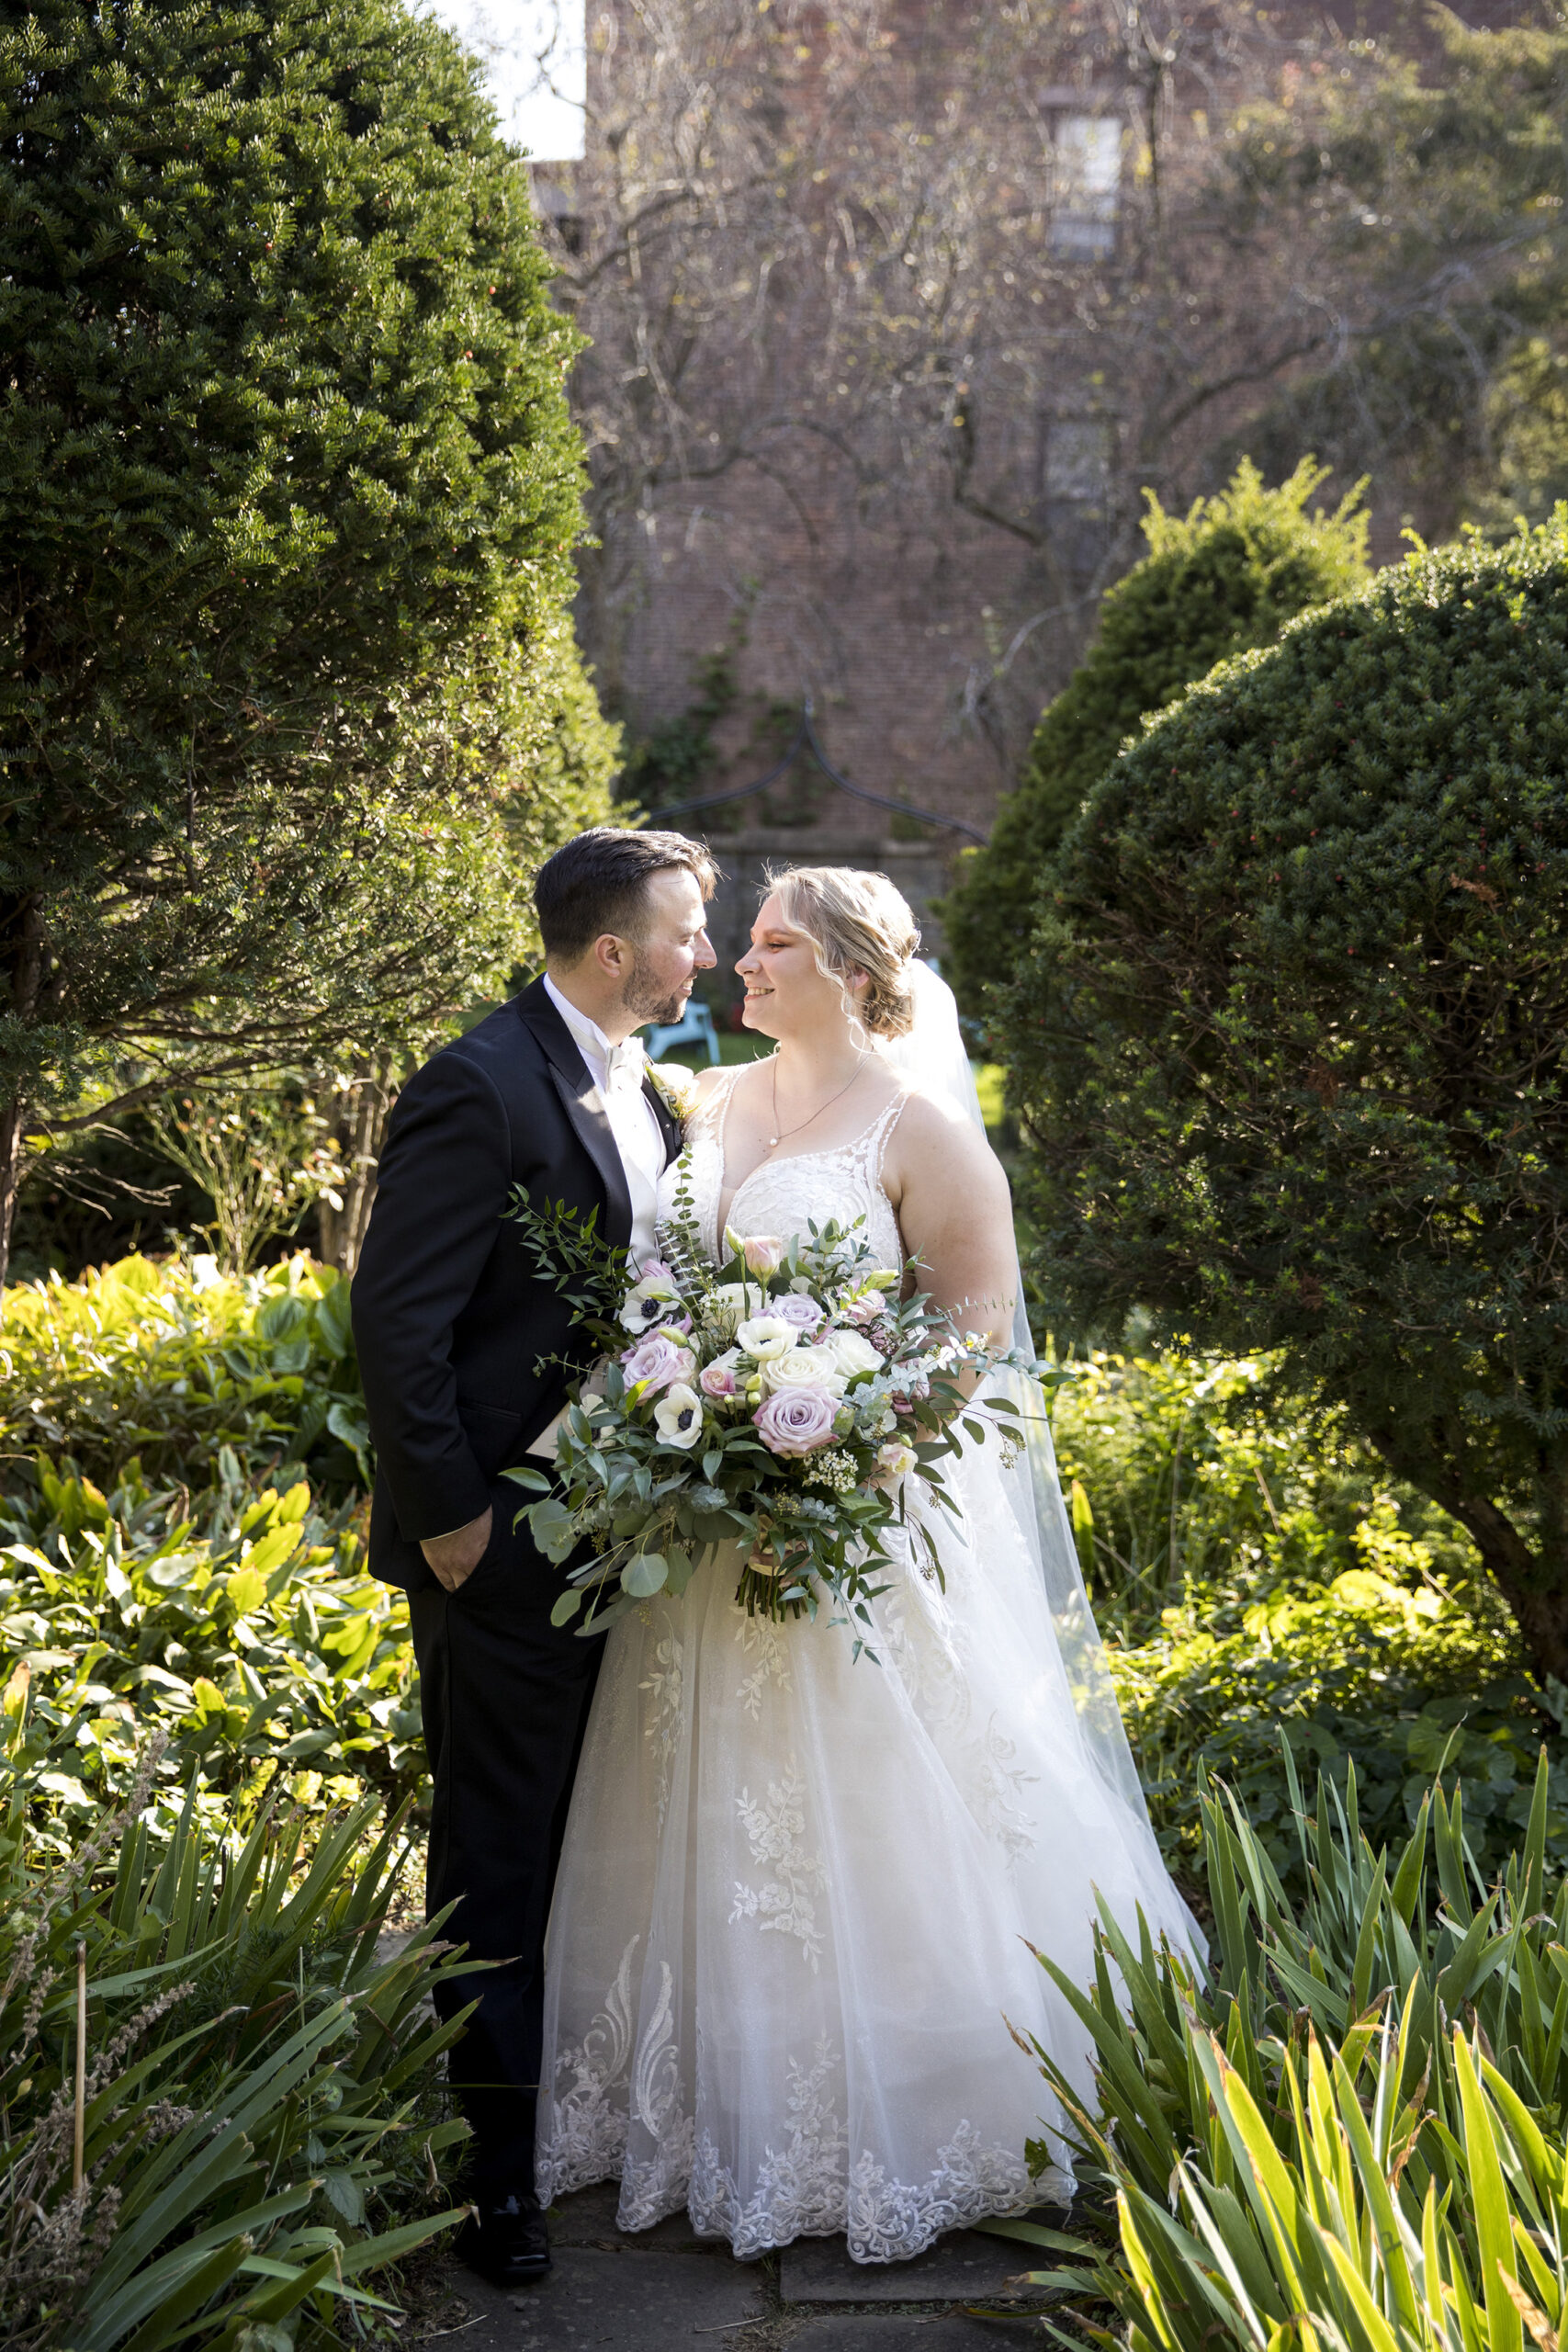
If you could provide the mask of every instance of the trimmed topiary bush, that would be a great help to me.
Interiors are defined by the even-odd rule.
[[[1391,568],[1363,594],[1299,623],[1277,647],[1219,669],[1118,759],[1064,842],[1045,914],[1005,1005],[1005,1040],[1032,1169],[1040,1277],[1079,1327],[1146,1305],[1205,1349],[1288,1349],[1290,1363],[1404,1476],[1463,1524],[1514,1614],[1536,1675],[1568,1682],[1568,509],[1499,552],[1475,540]]]
[[[1366,519],[1354,491],[1330,516],[1307,511],[1328,471],[1304,458],[1286,482],[1270,491],[1247,458],[1223,494],[1196,502],[1184,517],[1167,514],[1152,492],[1143,526],[1150,552],[1102,600],[1097,638],[1077,672],[1040,721],[1018,789],[1002,805],[987,846],[963,854],[957,883],[941,909],[946,934],[945,971],[970,1013],[984,1012],[986,987],[1007,979],[1027,933],[1041,873],[1081,801],[1146,714],[1165,707],[1225,656],[1273,641],[1287,620],[1356,588],[1366,577]]]
[[[77,1110],[282,1064],[307,1068],[452,1013],[508,966],[519,932],[495,787],[530,783],[529,733],[543,737],[544,785],[603,782],[613,759],[560,619],[572,593],[582,460],[562,386],[579,339],[551,301],[524,160],[502,138],[475,63],[444,28],[386,0],[257,0],[186,9],[41,0],[0,24],[0,1279],[23,1146]],[[476,777],[468,742],[495,749]]]

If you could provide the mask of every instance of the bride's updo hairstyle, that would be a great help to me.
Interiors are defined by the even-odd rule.
[[[914,1023],[914,998],[908,969],[921,939],[908,903],[888,878],[877,873],[832,866],[795,867],[767,875],[770,888],[777,896],[786,921],[812,942],[818,971],[840,984],[847,1013],[874,1036],[894,1040],[908,1034]],[[851,974],[865,973],[868,985],[857,992],[848,986]]]

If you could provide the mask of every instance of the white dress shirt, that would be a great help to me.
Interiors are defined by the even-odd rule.
[[[665,1162],[665,1142],[657,1116],[643,1090],[646,1058],[641,1038],[634,1036],[615,1046],[596,1023],[567,999],[547,973],[544,987],[581,1051],[597,1088],[619,1152],[632,1206],[632,1225],[628,1250],[633,1266],[638,1269],[656,1254],[655,1228],[658,1182]]]

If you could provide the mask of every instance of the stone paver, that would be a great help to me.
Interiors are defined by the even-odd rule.
[[[954,2233],[908,2264],[862,2265],[850,2262],[842,2240],[805,2240],[761,2262],[738,2263],[722,2242],[697,2239],[683,2214],[631,2236],[615,2228],[616,2188],[607,2183],[562,2200],[550,2217],[555,2268],[537,2287],[517,2292],[492,2289],[456,2262],[443,2264],[417,2342],[435,2352],[966,2352],[967,2347],[1039,2345],[1041,2299],[1006,2283],[1045,2257],[1024,2245],[976,2232]],[[1066,2216],[1042,2208],[1032,2218],[1059,2227]],[[983,2320],[964,2314],[969,2304],[995,2314]]]
[[[716,2246],[719,2242],[698,2240],[684,2211],[669,2217],[649,2229],[629,2235],[620,2232],[616,2222],[619,2185],[606,2181],[562,2199],[551,2215],[552,2245],[613,2245],[618,2250],[635,2251],[680,2247]]]
[[[851,2261],[841,2239],[807,2239],[784,2248],[780,2256],[780,2292],[783,2303],[893,2303],[988,2301],[1007,2293],[1006,2282],[1030,2268],[1045,2267],[1050,2257],[1026,2245],[967,2230],[948,2234],[914,2260],[869,2266]],[[1048,2226],[1063,2227],[1064,2214],[1043,2211],[1030,2217]]]
[[[808,2319],[804,2327],[787,2336],[787,2352],[1003,2352],[1003,2347],[1029,2347],[1041,2352],[1041,2323],[1037,2318],[1004,2320],[969,2318],[961,2312],[936,2312],[929,2314],[827,2313]],[[744,2334],[735,2340],[736,2352],[748,2341]]]
[[[446,2336],[434,2331],[424,2339],[437,2352],[700,2352],[704,2344],[722,2352],[730,2328],[763,2317],[762,2282],[756,2267],[694,2253],[618,2253],[560,2245],[548,2277],[536,2287],[513,2293],[493,2288],[465,2271],[455,2274],[453,2284],[475,2318]]]

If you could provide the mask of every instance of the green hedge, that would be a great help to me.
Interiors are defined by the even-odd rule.
[[[1282,1384],[1277,1361],[1191,1356],[1175,1349],[1157,1354],[1096,1352],[1065,1365],[1053,1412],[1058,1455],[1083,1562],[1156,1828],[1171,1865],[1191,1883],[1200,1845],[1200,1792],[1205,1775],[1221,1775],[1246,1801],[1256,1831],[1293,1894],[1302,1895],[1279,1731],[1342,1792],[1356,1770],[1363,1820],[1380,1838],[1403,1838],[1440,1759],[1457,1775],[1474,1851],[1487,1874],[1501,1867],[1526,1818],[1542,1741],[1550,1753],[1553,1862],[1568,1862],[1557,1823],[1568,1811],[1568,1739],[1542,1693],[1523,1672],[1519,1637],[1463,1531],[1429,1499],[1402,1482],[1333,1414],[1314,1413]]]
[[[1476,539],[1390,568],[1364,594],[1299,621],[1281,642],[1215,671],[1118,758],[1063,843],[1041,920],[1006,1003],[1005,1026],[1042,1279],[1067,1329],[1112,1328],[1136,1305],[1207,1352],[1276,1348],[1393,1469],[1464,1524],[1515,1617],[1537,1681],[1568,1683],[1568,1429],[1562,1383],[1568,1297],[1559,1238],[1568,1209],[1568,1101],[1562,1046],[1568,1005],[1568,509],[1554,525],[1495,550]]]
[[[957,882],[941,908],[945,935],[943,968],[970,1014],[986,1012],[986,986],[1008,979],[1029,933],[1042,873],[1082,801],[1147,714],[1164,707],[1226,656],[1273,641],[1290,618],[1351,590],[1366,577],[1366,518],[1355,492],[1330,515],[1306,511],[1328,471],[1306,458],[1280,487],[1267,490],[1251,461],[1243,460],[1226,491],[1179,515],[1167,514],[1151,492],[1144,527],[1150,551],[1102,599],[1096,639],[1076,673],[1040,721],[1017,789],[1001,803],[988,844],[962,854]]]

